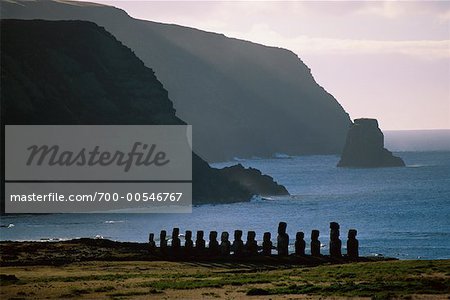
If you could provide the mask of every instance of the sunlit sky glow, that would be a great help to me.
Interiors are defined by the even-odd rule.
[[[172,23],[224,34],[228,36],[292,50],[311,68],[316,81],[337,98],[352,118],[373,117],[378,119],[382,128],[386,130],[423,129],[450,129],[450,1],[390,2],[349,2],[245,1],[220,2],[216,1],[201,2],[183,1],[124,1],[98,0],[93,2],[111,5],[124,9],[131,17],[166,23]]]

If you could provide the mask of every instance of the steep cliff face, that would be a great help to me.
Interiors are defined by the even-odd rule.
[[[384,136],[378,125],[378,121],[375,119],[367,119],[363,118],[354,120],[354,124],[349,129],[346,142],[338,167],[360,167],[364,168],[379,167],[393,167],[406,166],[400,157],[393,156],[391,152],[384,148]]]
[[[45,21],[1,20],[1,89],[2,109],[6,124],[104,124],[135,125],[144,124],[153,125],[162,124],[175,125],[186,124],[175,115],[175,111],[166,91],[150,69],[145,66],[130,50],[119,42],[109,33],[94,23],[82,21]],[[214,169],[193,153],[193,196],[195,203],[232,202],[249,200],[254,192],[225,177],[221,170]]]
[[[336,100],[315,82],[308,67],[293,53],[288,50],[260,45],[190,28],[133,19],[123,11],[115,8],[94,4],[60,1],[10,1],[2,3],[2,18],[33,19],[37,18],[54,20],[69,19],[89,20],[103,26],[123,43],[132,49],[145,64],[155,70],[157,76],[169,92],[178,116],[193,126],[194,150],[208,161],[227,160],[234,157],[270,156],[276,153],[285,153],[290,155],[316,153],[341,153],[348,127],[351,122],[347,114]]]

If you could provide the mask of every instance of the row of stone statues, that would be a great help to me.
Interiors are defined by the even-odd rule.
[[[253,231],[248,231],[246,243],[242,240],[243,232],[240,230],[234,230],[234,240],[232,244],[229,240],[229,232],[222,232],[220,244],[217,240],[218,234],[216,231],[211,231],[209,235],[209,243],[207,249],[203,231],[197,231],[195,246],[192,237],[192,231],[188,230],[185,233],[185,240],[184,247],[181,246],[180,233],[179,228],[174,228],[172,232],[172,239],[170,248],[167,243],[167,232],[163,229],[160,234],[160,252],[165,255],[170,251],[173,256],[182,255],[188,257],[195,254],[201,254],[206,253],[211,256],[229,256],[232,251],[234,256],[257,256],[260,249],[262,255],[269,256],[272,254],[272,248],[277,250],[278,256],[288,256],[289,240],[289,236],[286,231],[288,223],[280,222],[278,228],[277,244],[276,248],[273,245],[270,232],[265,232],[263,236],[263,242],[261,247],[258,246],[256,239],[256,233]],[[342,243],[339,237],[339,224],[335,222],[330,222],[330,238],[329,253],[331,258],[338,258],[342,257]],[[347,250],[347,256],[351,258],[355,258],[359,257],[359,243],[356,238],[357,232],[354,228],[348,231]],[[312,230],[311,235],[311,255],[317,257],[321,255],[320,251],[319,230]],[[296,232],[295,255],[304,256],[306,245],[303,232]],[[154,253],[157,248],[153,233],[149,233],[149,250]]]

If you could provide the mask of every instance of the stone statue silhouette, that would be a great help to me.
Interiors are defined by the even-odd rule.
[[[209,250],[209,254],[213,256],[216,256],[220,253],[219,248],[219,244],[217,240],[217,235],[218,235],[217,231],[211,231],[209,235],[209,244],[208,248]]]
[[[268,256],[270,256],[272,251],[273,245],[272,241],[271,240],[271,233],[269,232],[265,232],[263,236],[263,246],[262,244],[263,252],[262,250],[263,255]]]
[[[242,231],[240,230],[235,230],[234,235],[234,240],[232,245],[232,249],[234,253],[235,256],[242,256],[243,254],[244,248],[244,244],[242,240]]]
[[[278,227],[277,246],[278,255],[281,256],[288,256],[289,239],[289,235],[286,233],[287,223],[283,222],[280,222]]]
[[[226,256],[230,255],[231,248],[231,244],[229,240],[229,233],[227,232],[222,232],[221,236],[220,253],[222,256]]]
[[[339,231],[340,227],[338,223],[334,222],[330,222],[330,248],[329,246],[330,253],[330,257],[334,258],[338,258],[342,257],[341,251],[342,243],[340,239],[339,238],[340,233]]]
[[[194,243],[193,245],[192,236],[192,231],[188,230],[185,233],[185,242],[184,246],[185,256],[188,257],[192,255],[193,251]]]
[[[255,231],[248,231],[246,244],[245,245],[245,250],[248,255],[253,256],[257,255],[258,253],[258,247],[256,239],[255,241],[256,235]]]
[[[347,256],[351,258],[358,258],[359,256],[359,242],[356,238],[357,232],[358,231],[354,229],[350,229],[348,232],[347,249]]]
[[[319,238],[319,230],[312,230],[311,235],[311,255],[317,257],[321,256],[320,255],[320,242],[318,238]]]
[[[149,252],[153,254],[154,253],[155,253],[156,248],[156,244],[154,240],[154,233],[149,233],[148,245],[149,247]]]
[[[167,238],[166,240],[167,232],[165,230],[161,230],[160,235],[160,250],[163,255],[166,255],[167,253]]]
[[[298,255],[303,256],[305,255],[305,251],[306,243],[304,240],[304,233],[302,232],[297,232],[296,235],[295,250],[295,254]]]
[[[197,254],[198,254],[202,253],[205,249],[204,231],[200,230],[198,231],[197,232],[195,246]]]

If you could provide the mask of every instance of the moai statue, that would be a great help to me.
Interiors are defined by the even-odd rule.
[[[255,240],[256,236],[256,235],[255,231],[248,231],[246,244],[245,245],[245,249],[248,255],[255,256],[258,254],[258,250],[257,241]]]
[[[204,231],[199,230],[201,231],[197,231],[196,241],[195,244],[196,250],[197,252],[201,252],[204,251],[205,247],[204,232]]]
[[[149,251],[150,253],[154,253],[156,248],[156,244],[154,240],[154,233],[149,233]]]
[[[219,254],[219,244],[217,240],[217,235],[218,235],[217,231],[211,231],[209,235],[209,254],[215,256]]]
[[[262,254],[266,256],[270,256],[271,255],[271,251],[273,246],[271,239],[271,233],[269,232],[265,232],[263,236],[263,246],[262,244],[263,249]]]
[[[181,241],[179,237],[179,228],[173,228],[172,235],[172,240],[171,247],[174,254],[177,255],[180,253],[181,245]]]
[[[240,230],[235,230],[234,235],[234,240],[232,245],[232,249],[233,251],[235,256],[240,256],[243,254],[244,248],[244,244],[242,240],[242,231]]]
[[[358,258],[359,256],[359,243],[357,239],[356,240],[357,230],[353,229],[350,229],[348,232],[347,249],[347,253],[348,257],[353,258]]]
[[[288,224],[284,222],[280,222],[278,228],[277,247],[278,255],[281,256],[288,256],[289,236],[286,232],[287,225]]]
[[[295,250],[295,254],[297,255],[304,256],[305,254],[305,250],[306,244],[304,240],[304,233],[302,232],[297,232],[296,235]]]
[[[220,253],[223,256],[227,256],[230,254],[231,246],[229,239],[229,233],[227,232],[222,232],[221,236]]]
[[[185,233],[185,242],[184,247],[185,251],[185,255],[189,257],[192,254],[193,250],[192,232],[193,231],[187,230]]]
[[[160,250],[162,254],[166,254],[167,252],[167,240],[166,238],[167,234],[165,230],[161,230],[160,235]]]
[[[319,236],[319,230],[312,230],[311,235],[311,255],[314,256],[319,257],[320,255],[320,241],[318,240]]]
[[[334,258],[338,258],[342,257],[341,251],[342,243],[340,239],[339,238],[340,233],[339,232],[340,227],[338,223],[334,222],[330,222],[330,245],[329,249],[330,253],[330,257]]]

